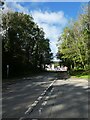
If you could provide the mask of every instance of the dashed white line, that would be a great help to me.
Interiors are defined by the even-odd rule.
[[[39,110],[39,115],[41,115],[42,109],[41,107]]]
[[[46,93],[46,90],[43,92]]]
[[[53,92],[54,88],[52,88],[51,93]]]
[[[42,106],[45,106],[47,103],[47,101],[44,101],[42,104]]]
[[[44,92],[40,95],[43,96],[45,93]]]
[[[40,95],[42,96],[39,96],[35,102],[30,106],[30,104],[28,109],[25,113],[25,114],[30,113],[33,109],[43,97],[47,91],[53,84],[56,80],[54,80],[48,87],[45,91],[44,89],[44,92]],[[42,104],[43,106],[47,104],[47,101],[44,101]],[[48,100],[49,96],[48,98],[47,96],[45,100]],[[43,108],[38,109],[41,111],[42,109]],[[51,92],[48,94],[51,95]],[[52,91],[53,91],[53,90],[52,89]]]
[[[49,98],[49,96],[46,96],[45,100],[48,100]]]
[[[29,107],[27,111],[25,113],[26,115],[29,111],[30,113],[32,109],[32,107]]]
[[[41,100],[42,98],[42,96],[39,96],[37,100]]]
[[[35,101],[36,105],[39,101]]]

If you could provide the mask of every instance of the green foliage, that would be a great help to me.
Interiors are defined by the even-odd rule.
[[[65,27],[63,32],[60,38],[59,39],[60,42],[58,46],[58,50],[59,58],[63,60],[65,64],[66,62],[66,65],[68,61],[68,66],[70,69],[73,68],[83,68],[83,69],[87,68],[88,64],[88,55],[89,51],[88,46],[89,42],[88,41],[88,37],[90,33],[90,30],[88,26],[89,25],[89,21],[88,12],[84,11],[86,12],[84,12],[81,14],[79,16],[77,20],[72,22],[66,27]]]
[[[31,70],[36,70],[37,68],[41,69],[44,68],[44,67],[46,63],[50,63],[51,58],[52,54],[50,48],[49,39],[45,39],[44,34],[44,33],[43,29],[39,28],[39,26],[34,22],[32,17],[29,15],[21,13],[15,12],[8,12],[7,14],[3,14],[2,18],[3,24],[3,30],[7,30],[6,31],[2,38],[2,50],[3,58],[2,56],[3,62],[3,69],[4,77],[6,74],[6,65],[10,65],[10,74],[19,73],[20,71]]]
[[[89,81],[90,77],[90,69],[89,71],[87,70],[72,70],[74,71],[70,71],[70,75],[75,78],[79,78],[88,79]]]

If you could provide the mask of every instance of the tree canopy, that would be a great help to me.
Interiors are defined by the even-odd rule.
[[[86,6],[81,14],[79,14],[78,19],[75,21],[71,21],[68,25],[68,26],[64,28],[64,30],[62,34],[59,38],[58,49],[58,58],[62,59],[63,60],[63,64],[67,65],[70,68],[68,69],[75,68],[83,68],[87,69],[88,68],[88,64],[89,56],[88,56],[90,51],[89,50],[89,42],[88,38],[89,40],[90,31],[89,26],[90,24],[88,11],[87,6]]]
[[[3,14],[2,18],[3,26],[3,30],[5,30],[5,31],[2,37],[2,52],[3,70],[3,76],[7,75],[6,74],[6,66],[9,65],[10,67],[10,74],[18,73],[27,69],[30,70],[36,70],[37,68],[42,69],[43,69],[46,63],[49,64],[52,57],[52,55],[50,47],[49,39],[47,39],[45,38],[45,34],[42,28],[39,28],[39,27],[34,21],[32,17],[32,16],[26,14],[15,12],[9,12],[5,14]]]

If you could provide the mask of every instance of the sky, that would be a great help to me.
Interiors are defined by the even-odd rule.
[[[78,15],[80,12],[81,5],[85,3],[79,2],[7,2],[6,7],[5,5],[6,9],[4,10],[9,11],[7,10],[12,9],[14,11],[23,12],[23,13],[32,15],[32,18],[33,16],[35,22],[39,25],[39,27],[43,28],[43,29],[45,33],[45,37],[50,39],[50,45],[51,49],[54,54],[54,56],[57,52],[57,46],[56,46],[58,39],[60,36],[65,26],[67,26],[69,20],[73,19],[76,20]]]

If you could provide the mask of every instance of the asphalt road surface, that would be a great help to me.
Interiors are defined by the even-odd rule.
[[[54,73],[47,73],[34,77],[27,78],[29,79],[20,83],[21,82],[19,82],[15,84],[9,85],[7,90],[5,91],[3,91],[3,95],[2,102],[3,100],[2,109],[3,114],[2,117],[5,118],[17,118],[21,119],[28,118],[88,118],[88,81],[83,79],[74,79],[68,78],[68,75],[64,72],[60,73],[56,73],[52,72]]]

